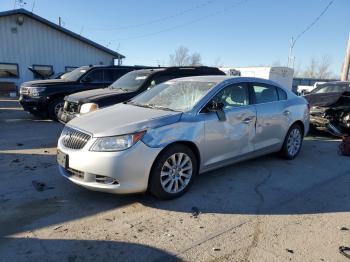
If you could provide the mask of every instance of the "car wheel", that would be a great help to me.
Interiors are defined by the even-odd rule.
[[[58,113],[61,108],[63,108],[64,102],[65,101],[61,98],[55,98],[49,105],[48,111],[49,117],[49,118],[55,121],[58,121]]]
[[[289,130],[287,134],[282,148],[280,152],[282,156],[286,159],[291,160],[295,158],[299,153],[301,149],[303,140],[303,134],[300,125],[296,124],[294,124]]]
[[[171,199],[176,198],[184,194],[189,189],[198,170],[198,165],[196,157],[190,148],[184,145],[176,144],[164,150],[156,159],[151,171],[149,185],[149,191],[155,196],[161,199]]]

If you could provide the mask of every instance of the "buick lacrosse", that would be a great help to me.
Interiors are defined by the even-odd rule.
[[[290,91],[269,80],[254,78],[215,76],[200,76],[175,79],[156,86],[125,103],[105,108],[73,120],[66,125],[58,141],[57,159],[60,173],[71,181],[88,189],[113,193],[133,193],[149,191],[158,198],[169,199],[181,196],[189,189],[196,175],[243,160],[278,151],[286,159],[294,159],[300,152],[304,136],[309,130],[309,107],[305,99],[297,96]]]

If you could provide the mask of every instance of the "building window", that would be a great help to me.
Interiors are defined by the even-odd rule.
[[[38,79],[47,79],[51,77],[49,76],[52,76],[54,72],[53,71],[53,66],[49,65],[33,65],[31,70],[33,73],[34,74],[34,78]]]
[[[71,66],[65,66],[65,72],[70,72],[79,67]]]
[[[0,78],[18,78],[19,76],[18,64],[6,63],[0,63]]]

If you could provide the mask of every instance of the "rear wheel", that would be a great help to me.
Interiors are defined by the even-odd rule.
[[[184,145],[176,144],[164,150],[155,161],[150,176],[149,191],[155,196],[161,199],[171,199],[176,198],[184,194],[190,187],[193,181],[193,179],[198,170],[198,164],[195,156],[191,149]]]
[[[282,148],[280,152],[282,157],[286,159],[291,160],[295,158],[300,152],[303,140],[303,136],[302,129],[299,124],[295,124],[293,125],[292,125],[288,132],[286,137]]]
[[[49,117],[49,118],[55,121],[58,121],[58,113],[61,108],[63,108],[64,102],[63,98],[55,98],[49,105],[48,111]]]

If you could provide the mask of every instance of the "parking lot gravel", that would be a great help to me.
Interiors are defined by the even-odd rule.
[[[340,246],[350,246],[350,158],[338,154],[339,140],[320,133],[314,133],[306,137],[300,156],[292,161],[281,160],[277,155],[270,155],[247,161],[198,176],[189,192],[179,199],[168,201],[160,201],[147,194],[135,195],[113,195],[89,191],[73,184],[59,175],[55,158],[57,139],[64,125],[58,123],[33,117],[23,111],[16,99],[1,97],[0,105],[0,261],[212,261],[350,261],[338,251]]]

